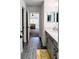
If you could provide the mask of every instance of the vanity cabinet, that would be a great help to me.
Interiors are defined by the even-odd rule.
[[[53,36],[52,38],[48,32],[46,32],[46,44],[49,54],[51,58],[52,59],[58,59],[58,44],[53,38]]]

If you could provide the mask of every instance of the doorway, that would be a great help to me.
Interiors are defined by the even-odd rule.
[[[30,36],[35,37],[39,37],[39,31],[40,33],[39,24],[39,13],[35,12],[31,12],[30,15]]]

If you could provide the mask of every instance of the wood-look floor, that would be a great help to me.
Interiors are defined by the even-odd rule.
[[[48,53],[48,50],[46,49],[37,49],[36,52],[36,59],[50,59],[50,57]]]

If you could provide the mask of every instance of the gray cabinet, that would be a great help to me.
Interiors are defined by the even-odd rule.
[[[58,44],[46,31],[46,45],[51,58],[52,59],[58,59]]]

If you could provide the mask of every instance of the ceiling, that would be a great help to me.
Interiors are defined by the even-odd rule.
[[[40,6],[42,4],[43,0],[25,0],[27,6]]]

